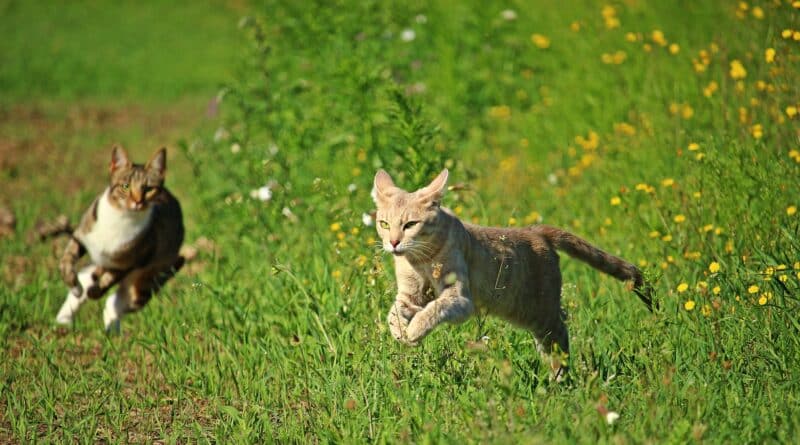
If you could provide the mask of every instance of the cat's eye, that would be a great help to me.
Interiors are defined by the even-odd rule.
[[[390,229],[388,228],[390,227],[388,222],[381,220],[379,223],[380,227],[386,230]]]
[[[121,186],[121,187],[124,192],[128,192],[130,187],[129,184],[130,183],[123,183]]]
[[[419,221],[409,221],[403,226],[403,230],[406,230],[411,228],[417,225]]]

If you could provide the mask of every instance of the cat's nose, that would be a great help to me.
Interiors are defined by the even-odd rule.
[[[397,245],[401,242],[398,240],[390,240],[390,243],[394,249],[395,247],[396,249]]]

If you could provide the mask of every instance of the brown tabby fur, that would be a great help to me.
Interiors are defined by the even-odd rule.
[[[394,254],[398,293],[388,316],[390,332],[398,340],[414,346],[442,322],[461,323],[479,309],[503,318],[532,332],[543,355],[548,358],[557,378],[566,371],[565,355],[569,352],[568,334],[560,302],[562,281],[557,250],[561,250],[620,280],[633,282],[633,288],[649,308],[651,301],[645,290],[641,272],[632,264],[599,249],[569,232],[551,226],[537,226],[522,228],[503,228],[485,227],[464,223],[449,211],[439,206],[445,189],[448,173],[446,168],[429,186],[410,193],[396,187],[388,174],[381,169],[375,176],[373,194],[377,207],[376,226],[385,250]]]
[[[113,286],[119,284],[115,297],[119,315],[141,309],[158,289],[182,267],[184,260],[178,253],[184,236],[181,208],[177,200],[164,186],[166,167],[166,152],[164,148],[158,150],[146,165],[133,164],[122,147],[116,146],[112,149],[110,186],[92,203],[72,235],[60,263],[61,276],[71,288],[74,297],[98,299]],[[138,233],[119,233],[105,233],[98,238],[98,209],[106,204],[106,213],[122,219],[128,217],[142,220]],[[78,260],[88,251],[92,257],[90,285],[86,286],[79,281],[76,267]],[[97,246],[98,240],[110,239],[117,243],[113,246]]]

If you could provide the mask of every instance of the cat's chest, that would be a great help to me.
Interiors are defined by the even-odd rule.
[[[148,229],[152,218],[152,207],[142,212],[132,212],[119,209],[109,204],[107,192],[98,200],[96,212],[97,218],[90,230],[78,236],[91,258],[94,264],[111,268],[118,267],[116,259],[122,254],[124,249],[129,246],[131,242]]]

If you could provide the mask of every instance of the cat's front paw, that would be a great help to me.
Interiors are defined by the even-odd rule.
[[[392,337],[399,341],[403,341],[405,334],[406,329],[408,325],[408,320],[399,313],[393,305],[393,309],[389,313],[387,319]]]
[[[422,339],[429,333],[431,329],[430,324],[423,313],[418,313],[409,323],[405,331],[402,342],[410,346],[417,346]]]

